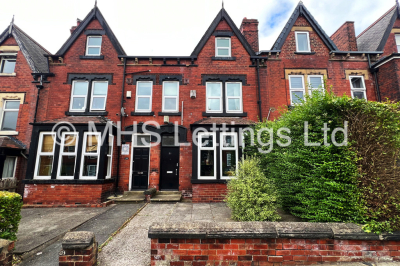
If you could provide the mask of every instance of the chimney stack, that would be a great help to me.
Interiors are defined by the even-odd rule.
[[[332,41],[335,43],[339,50],[344,51],[357,51],[358,49],[357,45],[357,41],[355,33],[354,22],[352,21],[346,21],[331,37]]]
[[[241,33],[242,33],[250,45],[254,52],[258,52],[259,50],[259,46],[258,29],[258,25],[259,23],[257,19],[248,19],[245,17],[242,21],[240,28]]]
[[[77,25],[76,26],[72,26],[70,30],[71,34],[74,32],[77,27],[78,26],[79,26],[82,21],[82,19],[81,21],[78,17],[77,19]]]

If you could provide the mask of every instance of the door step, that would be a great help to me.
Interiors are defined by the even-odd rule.
[[[107,198],[110,199],[114,200],[114,202],[118,204],[121,203],[129,203],[140,202],[144,202],[145,200],[145,196],[143,191],[125,191],[123,195],[124,196],[116,197],[111,197]]]
[[[180,191],[159,191],[152,197],[151,198],[151,202],[180,202],[182,197],[182,192]]]

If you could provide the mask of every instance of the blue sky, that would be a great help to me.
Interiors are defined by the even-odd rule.
[[[221,0],[129,0],[98,0],[98,5],[105,18],[125,50],[130,55],[190,55],[194,48],[221,8]],[[0,31],[4,30],[9,24],[14,13],[15,23],[27,33],[51,52],[55,54],[70,35],[69,29],[76,23],[76,18],[83,19],[94,6],[94,0],[13,0],[0,0],[0,6],[7,7],[0,9]],[[366,28],[395,4],[395,0],[303,0],[305,5],[329,36],[346,21],[355,21],[356,35]],[[298,3],[296,0],[224,0],[224,6],[238,27],[244,17],[259,19],[260,50],[269,50],[273,44]]]

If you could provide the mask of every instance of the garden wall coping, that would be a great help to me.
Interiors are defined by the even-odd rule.
[[[245,238],[285,238],[308,239],[370,240],[383,240],[400,241],[400,231],[389,233],[376,234],[372,233],[367,233],[362,230],[361,226],[349,223],[318,223],[296,222],[183,222],[179,223],[154,223],[149,227],[148,237],[155,239],[171,238],[178,239],[193,239],[232,238],[236,239]]]

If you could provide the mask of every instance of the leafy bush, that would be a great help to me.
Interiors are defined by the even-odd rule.
[[[397,163],[400,147],[400,121],[399,104],[370,102],[364,100],[352,99],[346,96],[338,97],[331,92],[321,93],[316,92],[303,103],[286,112],[277,121],[258,123],[255,127],[255,135],[246,137],[246,154],[259,157],[267,178],[274,179],[278,187],[283,208],[294,215],[313,222],[347,222],[366,223],[365,230],[375,231],[400,229],[400,183]],[[288,128],[290,133],[284,131],[280,133],[291,137],[291,144],[286,147],[279,146],[277,142],[286,143],[278,133],[279,128]],[[331,134],[334,128],[344,128],[345,121],[348,121],[348,140],[346,146],[344,134],[338,131],[333,139]],[[258,144],[250,146],[251,137],[256,137],[259,132],[263,143],[270,143],[264,146]],[[320,145],[305,146],[306,137],[309,143],[320,143]],[[330,129],[324,137],[324,124]],[[344,146],[332,146],[333,140]],[[267,153],[260,152],[258,148],[271,151]],[[264,128],[270,128],[274,133],[267,132]],[[305,129],[305,121],[309,122]]]
[[[237,169],[236,177],[228,181],[228,192],[226,201],[232,212],[232,217],[234,220],[245,221],[275,221],[280,219],[280,217],[277,213],[278,201],[278,193],[275,185],[273,181],[265,178],[264,172],[260,169],[260,161],[255,158],[249,158],[239,163],[238,170]]]
[[[0,239],[16,240],[16,235],[18,230],[18,226],[21,219],[20,212],[23,204],[21,196],[17,193],[5,192],[0,191]]]

